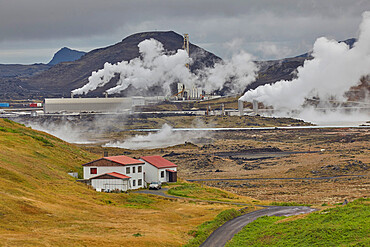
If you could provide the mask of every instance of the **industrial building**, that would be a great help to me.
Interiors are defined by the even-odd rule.
[[[120,113],[132,111],[135,106],[141,106],[150,104],[154,104],[164,100],[166,98],[163,96],[159,96],[155,97],[131,97],[109,98],[50,98],[44,100],[44,113],[79,113],[83,112],[106,113]]]
[[[199,100],[210,99],[215,98],[215,96],[210,94],[206,94],[206,93],[203,88],[197,87],[196,85],[192,85],[192,86],[187,88],[184,83],[180,82],[181,83],[177,83],[177,91],[172,97],[173,100]],[[182,47],[187,53],[190,58],[189,36],[188,34],[184,34],[183,47]],[[190,66],[188,63],[184,65],[190,70]]]

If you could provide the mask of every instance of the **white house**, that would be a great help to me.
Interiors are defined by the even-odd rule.
[[[105,157],[82,165],[83,169],[84,179],[90,180],[92,186],[98,191],[107,191],[116,190],[125,191],[129,189],[136,189],[144,187],[144,173],[143,169],[145,162],[122,155],[120,156],[115,156]]]
[[[171,162],[160,156],[144,156],[139,159],[145,162],[144,168],[145,178],[145,182],[149,183],[154,182],[176,182],[177,180],[177,165]]]

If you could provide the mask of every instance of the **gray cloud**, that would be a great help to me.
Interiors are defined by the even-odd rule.
[[[47,48],[52,49],[60,46],[93,47],[106,46],[117,42],[129,35],[138,32],[156,30],[173,30],[180,33],[189,33],[192,42],[201,45],[221,56],[225,56],[230,52],[225,45],[236,39],[240,40],[239,47],[261,58],[269,58],[266,52],[259,51],[258,42],[265,42],[287,51],[287,44],[292,56],[311,48],[315,39],[320,36],[327,36],[342,40],[356,35],[358,25],[361,20],[361,13],[370,9],[370,2],[366,0],[322,0],[236,0],[230,1],[218,0],[186,1],[164,0],[137,0],[133,1],[111,0],[107,1],[87,0],[65,0],[61,1],[53,0],[0,0],[0,63],[6,63],[6,59],[11,60],[13,54],[19,49],[30,49]]]

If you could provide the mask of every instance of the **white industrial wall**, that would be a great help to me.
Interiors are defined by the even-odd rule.
[[[45,99],[44,104],[44,113],[69,112],[122,112],[131,110],[133,105],[131,96],[126,98],[65,98]]]
[[[47,113],[68,112],[66,113],[79,112],[125,112],[133,110],[133,106],[139,106],[157,103],[165,100],[165,96],[157,96],[155,97],[130,97],[108,98],[53,98],[44,100],[44,112]]]
[[[129,189],[131,189],[128,184],[128,180],[118,179],[92,179],[91,184],[94,189],[100,192],[103,188],[104,191],[107,191],[109,189],[110,191],[118,189],[118,190],[122,191],[126,191]]]
[[[144,172],[144,166],[143,164],[141,165],[136,165],[116,166],[85,166],[83,167],[84,175],[84,179],[90,179],[91,177],[95,177],[104,174],[108,173],[115,172],[131,177],[129,180],[130,184],[130,188],[128,189],[136,189],[144,187],[144,176],[143,178]],[[97,174],[90,174],[90,168],[97,168]],[[138,167],[142,166],[142,172],[138,174]],[[138,186],[138,180],[142,178],[142,185]],[[126,173],[126,168],[130,166],[130,173]],[[132,167],[135,167],[135,173],[132,173]],[[135,186],[133,186],[133,180],[135,180]]]

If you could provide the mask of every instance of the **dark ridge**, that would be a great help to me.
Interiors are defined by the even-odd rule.
[[[57,52],[54,55],[52,59],[48,64],[49,65],[54,65],[58,64],[62,62],[70,62],[75,61],[79,59],[84,55],[87,53],[85,52],[80,51],[69,49],[71,48],[65,47],[63,48],[62,48]]]

